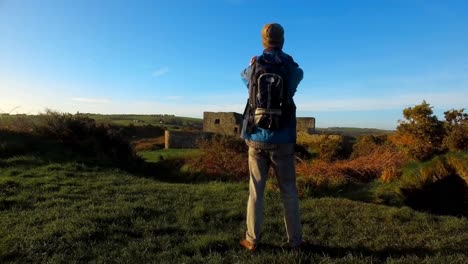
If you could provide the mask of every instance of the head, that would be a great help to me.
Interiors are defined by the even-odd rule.
[[[264,25],[261,31],[262,40],[262,44],[265,49],[270,48],[277,48],[281,49],[283,48],[284,40],[284,30],[282,26],[280,24],[276,23],[270,23]]]

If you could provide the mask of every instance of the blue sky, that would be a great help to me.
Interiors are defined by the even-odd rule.
[[[36,113],[48,108],[65,112],[172,114],[183,116],[202,117],[203,111],[229,111],[242,112],[247,98],[247,91],[240,79],[240,71],[246,67],[251,57],[262,52],[260,29],[267,22],[279,22],[285,29],[284,51],[293,56],[306,73],[295,97],[299,116],[316,116],[317,127],[346,126],[394,129],[401,118],[403,108],[418,104],[425,100],[433,106],[436,115],[442,120],[444,110],[466,108],[468,104],[468,1],[425,1],[421,0],[355,1],[261,1],[251,0],[173,1],[0,0],[0,112]]]

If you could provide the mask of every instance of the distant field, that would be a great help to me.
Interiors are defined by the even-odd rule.
[[[136,126],[151,125],[164,127],[170,129],[182,129],[180,128],[202,129],[203,125],[203,119],[199,118],[184,117],[169,115],[142,115],[122,114],[114,115],[92,114],[81,114],[94,119],[98,122],[103,122],[123,126],[127,126],[131,124]],[[338,134],[356,137],[357,136],[367,134],[385,134],[392,133],[395,131],[370,128],[337,127],[331,127],[327,128],[316,128],[316,133]],[[34,119],[35,115],[0,115],[0,126],[4,126],[18,120],[14,118],[20,117],[23,119]]]
[[[94,119],[99,123],[108,123],[121,126],[126,126],[130,125],[139,126],[149,125],[158,126],[170,129],[201,129],[203,125],[203,120],[199,118],[182,117],[170,115],[109,115],[93,114],[81,113],[81,115]],[[37,120],[37,115],[8,115],[0,113],[0,127],[8,127],[13,122],[23,121],[36,122]]]
[[[316,132],[318,133],[333,134],[338,134],[348,136],[356,137],[360,135],[365,135],[372,134],[376,135],[381,134],[387,134],[395,132],[391,130],[386,130],[371,128],[365,128],[343,127],[330,127],[328,128],[316,128]]]
[[[128,125],[132,124],[137,126],[138,125],[149,125],[172,126],[184,126],[202,127],[202,119],[198,118],[182,117],[170,115],[107,115],[93,114],[89,114],[89,117],[94,119],[99,122],[105,122],[112,123],[120,125]]]
[[[313,245],[300,252],[287,250],[282,217],[283,209],[278,193],[268,189],[265,197],[266,201],[263,246],[253,255],[239,247],[238,242],[242,237],[245,229],[245,209],[248,193],[248,183],[218,183],[178,184],[159,181],[157,171],[152,178],[143,178],[115,169],[90,166],[76,162],[55,163],[32,156],[21,156],[0,161],[0,263],[13,263],[63,262],[162,263],[468,263],[468,219],[448,216],[438,216],[418,212],[406,207],[399,208],[358,202],[340,198],[303,198],[301,204],[304,238]]]

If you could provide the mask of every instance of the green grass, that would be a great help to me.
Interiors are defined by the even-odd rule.
[[[124,115],[110,115],[92,114],[88,114],[90,118],[92,118],[100,122],[114,123],[114,124],[126,126],[132,124],[136,126],[141,125],[152,125],[171,126],[169,127],[178,126],[187,126],[193,124],[201,125],[203,121],[199,118],[182,117],[178,116],[168,115]]]
[[[147,161],[150,162],[157,162],[161,160],[161,158],[163,159],[167,159],[182,158],[196,156],[200,154],[202,150],[198,149],[160,149],[162,150],[148,151],[144,151],[138,152],[139,155]]]
[[[391,130],[385,130],[373,128],[367,128],[345,127],[329,127],[327,128],[316,128],[316,132],[318,133],[339,134],[348,136],[355,137],[362,135],[372,135],[389,134],[395,132]]]
[[[302,199],[301,204],[304,237],[314,246],[301,252],[289,251],[284,245],[286,241],[282,218],[282,206],[278,193],[271,191],[266,192],[265,200],[264,247],[253,255],[238,247],[238,242],[244,232],[245,224],[244,218],[248,191],[247,183],[229,183],[177,184],[139,177],[114,169],[95,167],[73,162],[59,164],[33,157],[25,156],[0,160],[0,262],[27,263],[47,262],[176,263],[421,263],[467,263],[468,219],[446,216],[437,216],[418,212],[406,207],[399,208],[358,202],[340,198]]]
[[[140,126],[149,125],[165,127],[172,129],[179,129],[189,127],[194,127],[201,128],[204,121],[200,118],[183,117],[170,115],[132,115],[120,114],[113,115],[91,114],[82,113],[80,114],[93,119],[100,123],[108,123],[120,126],[127,126],[131,124],[135,126]],[[30,127],[31,124],[37,124],[39,121],[38,115],[2,115],[0,112],[0,127],[8,127],[14,125],[19,122],[24,123],[24,127]]]

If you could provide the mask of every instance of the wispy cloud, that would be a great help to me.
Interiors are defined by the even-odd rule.
[[[153,72],[152,75],[155,77],[159,77],[165,75],[169,72],[169,68],[167,67],[162,67],[158,69]]]
[[[354,98],[325,100],[304,100],[304,98],[296,100],[299,109],[305,111],[365,111],[382,110],[401,109],[418,104],[425,100],[432,106],[446,108],[462,108],[467,107],[466,99],[468,96],[468,91],[460,91],[455,93],[435,93],[413,94],[409,94],[397,96],[366,98]]]
[[[70,99],[73,101],[85,103],[98,104],[103,104],[110,103],[111,101],[111,100],[104,98],[88,98],[77,97]]]

